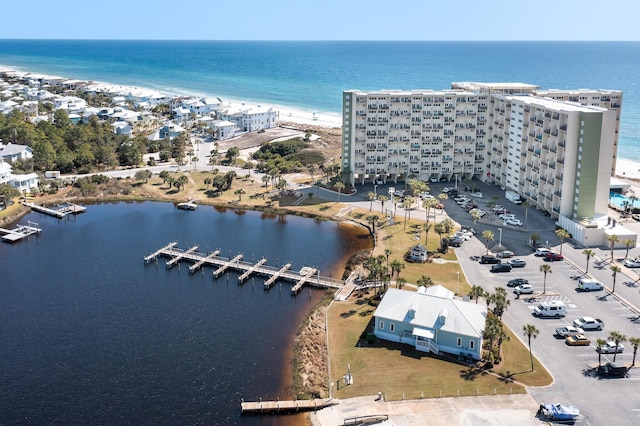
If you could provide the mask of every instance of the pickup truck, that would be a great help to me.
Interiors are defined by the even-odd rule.
[[[581,328],[584,330],[602,330],[604,327],[604,322],[599,319],[595,319],[591,317],[582,317],[573,321],[573,326],[576,327]]]

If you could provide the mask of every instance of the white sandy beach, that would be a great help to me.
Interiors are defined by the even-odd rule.
[[[638,180],[640,180],[640,162],[618,157],[617,160],[615,173],[617,177]]]

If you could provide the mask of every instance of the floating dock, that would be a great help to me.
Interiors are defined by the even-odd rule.
[[[33,210],[42,213],[62,219],[71,214],[77,214],[84,213],[87,209],[86,207],[72,203],[68,202],[63,204],[59,204],[51,207],[47,207],[38,205],[32,202],[23,202],[22,205],[29,207]]]
[[[338,404],[338,400],[330,398],[323,399],[302,400],[274,401],[242,402],[241,405],[242,414],[281,413],[288,412],[313,411]]]
[[[11,230],[3,228],[0,228],[0,233],[3,233],[2,240],[6,242],[15,242],[34,234],[40,234],[41,230],[38,225],[38,223],[28,222],[28,225],[19,225],[15,228]]]
[[[263,284],[266,291],[278,280],[284,280],[296,283],[292,289],[292,294],[297,294],[306,283],[315,287],[340,289],[345,283],[341,280],[320,276],[316,268],[305,267],[301,272],[289,270],[292,265],[288,263],[281,267],[277,268],[266,265],[267,259],[262,257],[257,263],[242,261],[243,255],[239,254],[228,258],[219,256],[220,250],[209,253],[201,253],[197,251],[198,245],[184,250],[177,247],[177,242],[172,242],[145,257],[144,262],[149,263],[161,257],[170,258],[166,263],[167,269],[183,261],[193,262],[189,269],[191,274],[203,266],[216,268],[212,275],[217,278],[228,270],[233,270],[241,273],[238,279],[239,284],[245,281],[251,274],[268,277]]]

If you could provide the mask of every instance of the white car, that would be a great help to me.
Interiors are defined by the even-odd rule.
[[[477,212],[477,213],[480,217],[484,217],[486,214],[486,212],[477,208],[475,208],[471,210],[470,209],[469,214],[473,214]]]
[[[443,193],[447,193],[453,189],[454,188],[449,187],[445,187],[441,190]]]
[[[610,354],[615,353],[622,353],[624,350],[624,346],[620,343],[619,342],[616,348],[616,343],[613,341],[607,341],[605,344],[597,347],[596,350],[600,353]]]
[[[460,238],[466,241],[468,241],[471,239],[471,235],[467,234],[468,233],[457,232],[452,236],[455,238]]]
[[[472,196],[470,197],[477,198],[483,198],[483,194],[480,192],[475,192],[470,194]]]
[[[530,284],[523,284],[516,287],[513,292],[516,294],[532,294],[534,293],[534,289],[532,285]]]
[[[629,268],[640,268],[640,260],[634,259],[625,259],[623,263],[624,265],[625,266]]]
[[[534,255],[537,257],[543,257],[552,252],[550,249],[544,247],[540,247],[535,251]]]
[[[570,326],[566,326],[564,327],[556,328],[555,332],[558,336],[566,338],[567,337],[574,336],[578,334],[584,334],[584,330],[581,328]]]
[[[522,225],[522,221],[521,221],[518,219],[506,219],[505,221],[504,219],[503,225],[520,226]]]
[[[498,217],[498,218],[503,220],[512,219],[516,219],[516,216],[513,214],[500,214]]]

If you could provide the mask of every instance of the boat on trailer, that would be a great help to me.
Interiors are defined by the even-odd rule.
[[[546,416],[549,420],[560,421],[572,421],[577,420],[580,414],[580,411],[578,407],[572,405],[562,404],[541,404],[537,413]]]

